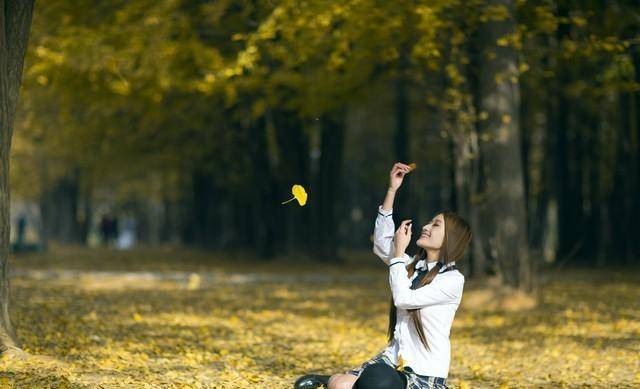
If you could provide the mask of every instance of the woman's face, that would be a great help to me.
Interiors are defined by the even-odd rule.
[[[444,217],[442,214],[438,214],[426,225],[422,227],[421,234],[416,242],[417,246],[425,249],[440,249],[442,245],[444,237],[445,227]]]

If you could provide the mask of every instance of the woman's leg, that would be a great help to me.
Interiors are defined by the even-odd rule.
[[[368,366],[378,363],[386,363],[387,365],[391,365],[391,361],[389,359],[384,353],[384,349],[383,349],[373,357],[365,362],[358,368],[347,371],[345,374],[336,374],[331,376],[328,383],[328,389],[348,389],[355,388],[354,383]]]
[[[406,388],[407,380],[403,373],[398,371],[393,367],[385,363],[375,363],[365,368],[360,375],[354,385],[354,389],[402,389]]]
[[[328,384],[328,389],[351,389],[358,378],[357,376],[350,374],[335,374],[330,377]]]

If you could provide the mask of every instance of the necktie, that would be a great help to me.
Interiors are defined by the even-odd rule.
[[[417,269],[417,276],[413,279],[411,287],[411,289],[416,289],[418,286],[420,282],[428,272],[426,268],[419,268],[421,269]]]

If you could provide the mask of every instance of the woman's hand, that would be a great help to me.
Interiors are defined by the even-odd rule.
[[[394,239],[395,245],[395,257],[402,257],[404,254],[410,242],[411,238],[411,219],[402,221],[400,226],[395,233]]]
[[[390,180],[389,189],[396,191],[401,185],[403,181],[405,174],[410,173],[411,169],[408,165],[398,162],[393,165],[390,174]]]

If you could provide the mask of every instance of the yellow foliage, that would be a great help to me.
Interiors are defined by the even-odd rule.
[[[358,366],[385,346],[389,291],[386,267],[369,253],[349,253],[346,264],[334,265],[278,260],[267,263],[186,252],[135,251],[126,253],[84,251],[73,248],[68,253],[34,254],[12,262],[22,274],[12,279],[12,316],[28,356],[0,359],[0,387],[28,387],[237,388],[258,387],[268,389],[289,388],[299,375],[309,372],[333,374]],[[634,273],[564,271],[561,275],[546,274],[537,305],[507,303],[509,290],[495,286],[493,281],[468,280],[451,332],[451,363],[447,385],[452,388],[504,387],[637,387],[640,377],[635,368],[640,345],[640,282]],[[106,285],[92,289],[84,282],[93,278],[78,273],[77,278],[33,278],[28,273],[34,269],[65,269],[149,271],[167,275],[167,281],[146,279],[144,288],[128,280],[133,273],[121,273],[122,285]],[[232,279],[230,272],[260,273],[264,280],[238,279],[233,284],[219,281]],[[194,281],[193,273],[198,275],[198,289],[185,287]],[[186,277],[181,282],[173,278],[181,268]],[[309,282],[305,277],[325,277],[326,281]],[[360,280],[345,278],[351,275],[365,277]],[[216,274],[215,282],[206,275]]]

